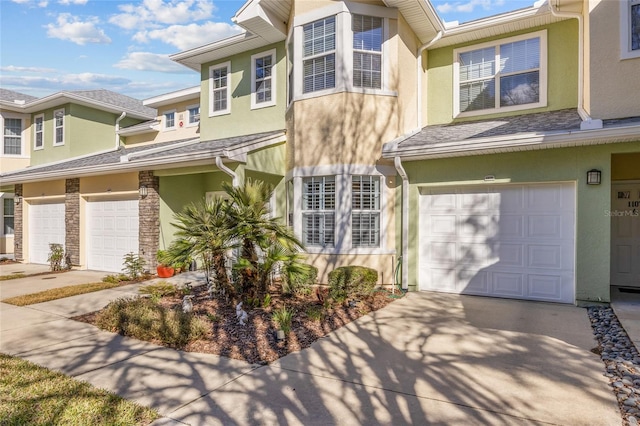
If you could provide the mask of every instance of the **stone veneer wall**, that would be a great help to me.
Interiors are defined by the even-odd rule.
[[[156,254],[159,247],[160,225],[159,178],[153,175],[153,171],[141,171],[139,174],[139,186],[143,185],[147,187],[147,196],[139,199],[139,252],[146,262],[146,268],[153,272],[157,266],[156,258]]]
[[[80,261],[80,178],[73,178],[65,180],[65,250],[68,262],[72,265],[79,265]]]
[[[23,257],[23,205],[24,201],[20,201],[20,203],[14,205],[14,255],[15,259],[20,261],[24,260]],[[23,193],[23,184],[16,184],[14,188],[14,197],[22,197]]]

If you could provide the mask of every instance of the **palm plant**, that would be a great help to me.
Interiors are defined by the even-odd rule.
[[[191,258],[200,260],[205,270],[206,277],[208,284],[211,274],[215,277],[215,283],[230,296],[234,297],[235,291],[228,278],[226,267],[227,252],[233,248],[233,238],[229,231],[226,201],[217,198],[210,202],[203,200],[199,203],[187,205],[182,212],[175,214],[173,226],[177,228],[175,235],[177,237],[167,250],[167,256],[172,262],[185,263]]]
[[[240,258],[236,266],[239,277],[239,283],[243,294],[255,297],[265,293],[267,289],[270,275],[277,264],[302,250],[302,245],[289,228],[282,224],[279,219],[270,217],[268,203],[273,189],[263,182],[248,179],[243,186],[233,187],[228,184],[222,184],[229,197],[229,203],[226,210],[229,230],[241,249]]]

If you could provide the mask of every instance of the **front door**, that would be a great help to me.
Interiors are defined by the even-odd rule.
[[[640,182],[623,182],[612,184],[611,220],[611,285],[631,287],[640,287]]]

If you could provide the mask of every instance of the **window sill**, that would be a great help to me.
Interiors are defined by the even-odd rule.
[[[63,143],[54,143],[53,146],[56,147],[63,146],[65,145],[64,141]]]
[[[256,110],[265,108],[277,106],[275,102],[267,102],[269,103],[253,104],[252,102],[251,109],[252,110]]]
[[[547,104],[539,102],[540,103],[534,103],[519,105],[505,107],[499,108],[485,109],[466,112],[454,112],[453,118],[458,118],[473,117],[496,114],[507,113],[517,111],[521,111],[547,107]]]
[[[335,247],[327,247],[323,248],[317,247],[307,247],[305,251],[309,254],[341,255],[396,255],[396,250],[392,249],[374,248],[358,248],[342,249]]]
[[[397,91],[388,90],[384,89],[374,89],[352,88],[348,89],[342,88],[340,89],[328,89],[312,92],[302,94],[294,98],[291,104],[294,102],[304,100],[325,96],[341,93],[350,93],[370,95],[384,96],[397,97],[398,95]]]
[[[620,60],[625,61],[623,60],[636,59],[640,58],[640,50],[635,50],[637,51],[621,52],[620,56]]]
[[[222,111],[211,112],[208,117],[213,117],[227,115],[231,114],[231,111],[230,110],[226,110]]]

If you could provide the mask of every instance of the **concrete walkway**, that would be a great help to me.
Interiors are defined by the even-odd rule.
[[[596,345],[585,310],[571,306],[433,293],[413,293],[377,312],[360,319],[316,342],[311,348],[289,355],[270,365],[260,366],[216,356],[181,352],[103,332],[89,325],[72,321],[68,317],[95,310],[112,299],[135,292],[135,287],[110,290],[19,308],[0,303],[0,351],[25,358],[158,409],[163,416],[155,425],[176,424],[210,425],[221,424],[463,424],[580,424],[621,425],[621,416],[599,357],[588,351]]]

